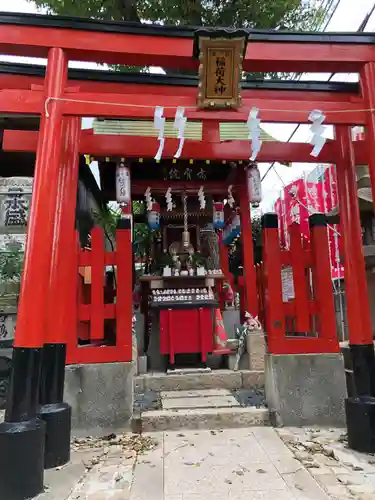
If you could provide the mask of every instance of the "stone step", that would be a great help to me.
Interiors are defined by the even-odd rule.
[[[268,410],[264,408],[246,407],[238,407],[220,408],[215,407],[211,408],[177,409],[148,411],[143,413],[141,419],[141,426],[142,432],[183,430],[206,429],[242,428],[244,427],[269,425],[269,414]]]
[[[214,370],[210,372],[200,373],[168,374],[158,372],[154,373],[149,373],[135,377],[134,386],[135,392],[139,394],[151,391],[158,393],[165,391],[188,391],[198,389],[252,389],[264,386],[264,371],[246,370],[235,371],[225,370]]]
[[[192,390],[170,391],[162,391],[160,394],[161,399],[187,398],[207,397],[224,396],[228,396],[232,395],[232,391],[228,389],[208,389],[202,390]]]
[[[193,391],[180,391],[184,394],[179,396],[178,392],[174,391],[163,393],[162,392],[161,399],[162,408],[166,410],[173,410],[208,408],[228,408],[240,406],[240,402],[231,391],[225,389],[221,390],[211,390],[203,391],[199,390]]]
[[[204,367],[206,368],[189,368],[169,369],[166,371],[167,375],[187,375],[205,373],[210,373],[211,371],[212,370],[208,367]]]

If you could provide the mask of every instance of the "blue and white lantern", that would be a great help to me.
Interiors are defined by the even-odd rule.
[[[232,241],[232,227],[231,223],[228,223],[223,232],[223,243],[226,245],[230,245]]]
[[[220,202],[215,202],[213,205],[213,224],[215,229],[222,229],[225,227],[224,214],[224,203]]]
[[[152,205],[151,210],[149,210],[147,215],[149,228],[153,230],[161,228],[160,227],[160,207],[159,203],[153,202]]]

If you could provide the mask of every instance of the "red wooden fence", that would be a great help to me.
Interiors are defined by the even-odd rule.
[[[310,216],[310,243],[302,243],[299,225],[291,226],[290,237],[291,243],[290,250],[281,250],[278,233],[278,223],[276,214],[264,214],[263,219],[263,262],[257,271],[260,311],[267,335],[268,352],[275,354],[339,353],[339,344],[336,331],[336,320],[332,287],[327,232],[325,215],[319,214]],[[293,275],[294,298],[283,300],[282,283],[282,268],[291,267]]]
[[[105,251],[104,244],[104,233],[101,228],[97,227],[92,230],[91,237],[91,249],[87,250],[78,247],[74,253],[73,257],[75,264],[77,284],[76,288],[77,294],[74,298],[76,305],[72,313],[75,317],[75,327],[69,333],[70,337],[67,346],[67,364],[131,361],[132,357],[132,251],[130,230],[126,229],[117,230],[116,237],[116,249],[113,253]],[[105,266],[112,266],[115,270],[115,287],[106,286],[105,279]],[[78,272],[84,268],[88,283],[84,283],[84,279]]]

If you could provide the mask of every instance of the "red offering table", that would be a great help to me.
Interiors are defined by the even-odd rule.
[[[160,354],[169,355],[171,365],[175,363],[175,354],[197,353],[201,353],[202,362],[206,362],[207,358],[207,353],[214,351],[214,334],[215,318],[214,314],[216,306],[205,304],[200,306],[191,308],[169,308],[160,310]]]
[[[169,356],[170,364],[175,364],[175,354],[193,354],[200,353],[202,362],[207,362],[207,353],[215,352],[215,342],[216,310],[218,306],[214,291],[217,283],[223,280],[224,276],[220,274],[204,276],[145,276],[141,278],[141,282],[145,288],[148,287],[151,308],[159,312],[160,326],[160,354]]]

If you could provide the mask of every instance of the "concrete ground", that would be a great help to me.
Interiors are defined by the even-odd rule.
[[[73,445],[72,462],[59,470],[46,471],[46,492],[39,496],[37,500],[207,500],[244,500],[308,500],[351,499],[368,500],[375,499],[375,470],[373,457],[353,453],[346,449],[342,431],[288,429],[276,430],[270,427],[253,427],[243,429],[162,432],[145,435],[113,435],[105,439],[77,439]]]
[[[45,492],[37,497],[38,500],[207,500],[294,500],[375,500],[375,456],[360,453],[349,450],[343,429],[315,428],[292,428],[251,427],[239,429],[156,432],[142,435],[134,434],[111,435],[104,438],[82,438],[73,440],[70,464],[45,472]]]
[[[375,500],[375,456],[356,452],[348,448],[346,435],[342,429],[315,428],[287,428],[279,429],[278,433],[288,447],[293,453],[295,458],[305,467],[332,499],[343,500],[349,499],[370,500]]]

